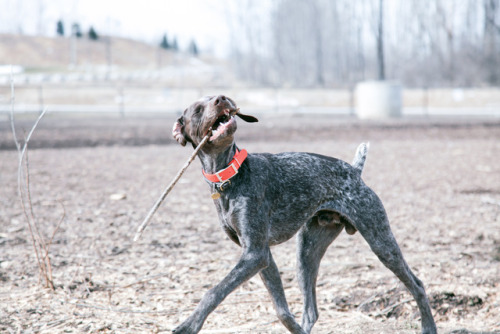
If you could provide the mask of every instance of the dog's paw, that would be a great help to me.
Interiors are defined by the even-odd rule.
[[[179,334],[190,334],[197,333],[181,325],[176,328],[172,330],[172,333]]]
[[[194,334],[199,332],[202,326],[198,326],[188,319],[185,321],[180,325],[174,329],[173,329],[172,333],[179,334]]]

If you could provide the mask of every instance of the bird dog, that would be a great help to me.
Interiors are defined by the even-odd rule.
[[[233,291],[244,282],[258,273],[271,296],[279,320],[292,333],[309,333],[318,318],[316,298],[316,283],[320,262],[328,247],[344,228],[348,234],[360,233],[383,264],[394,273],[414,297],[421,315],[421,329],[423,334],[435,334],[437,330],[423,283],[414,275],[406,262],[390,228],[385,210],[378,196],[362,180],[361,176],[368,148],[366,144],[360,144],[352,164],[335,158],[311,153],[249,153],[235,144],[235,132],[237,128],[236,116],[247,122],[258,122],[255,117],[241,113],[232,99],[221,95],[202,98],[187,108],[173,125],[173,136],[183,146],[189,142],[195,148],[206,135],[211,137],[198,153],[202,166],[203,175],[209,186],[222,228],[232,241],[242,247],[242,253],[236,265],[222,281],[207,292],[191,315],[175,329],[174,333],[198,333],[210,313]],[[269,247],[286,241],[295,235],[297,239],[297,278],[304,300],[302,320],[300,326],[289,309],[278,269]]]

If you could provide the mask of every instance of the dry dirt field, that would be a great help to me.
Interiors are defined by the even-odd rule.
[[[158,197],[191,153],[191,149],[174,144],[169,135],[174,115],[143,117],[136,116],[66,117],[47,115],[32,138],[32,148],[29,152],[30,181],[33,210],[41,232],[49,237],[65,211],[65,216],[50,248],[55,291],[46,290],[41,284],[28,227],[17,196],[17,157],[7,119],[0,120],[0,333],[147,333],[168,332],[189,315],[205,292],[222,278],[237,261],[239,250],[220,229],[208,189],[201,175],[199,162],[195,161],[159,210],[139,241],[132,243],[135,230]],[[409,264],[425,284],[440,333],[500,333],[500,125],[500,120],[405,119],[387,122],[360,122],[354,119],[322,115],[260,115],[261,123],[240,125],[237,144],[251,152],[309,151],[338,157],[350,161],[359,142],[367,140],[372,144],[362,177],[380,196],[386,207],[393,231]],[[352,236],[342,233],[330,247],[322,262],[318,282],[319,319],[313,333],[419,333],[419,316],[415,304],[403,286],[373,255],[359,233]],[[287,333],[278,322],[263,284],[256,276],[240,287],[226,299],[206,321],[202,333]],[[295,241],[290,241],[273,249],[291,309],[297,317],[301,316],[302,301],[295,276]],[[26,118],[17,121],[18,134],[28,130],[33,120]]]

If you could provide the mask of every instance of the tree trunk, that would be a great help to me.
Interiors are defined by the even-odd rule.
[[[384,0],[379,0],[379,19],[378,24],[377,45],[377,49],[378,71],[378,80],[385,80],[385,71],[384,48],[384,41],[383,24]]]

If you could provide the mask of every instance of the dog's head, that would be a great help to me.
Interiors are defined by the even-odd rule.
[[[178,118],[174,124],[172,132],[174,138],[182,145],[186,145],[186,142],[191,142],[195,148],[207,134],[209,131],[213,131],[206,146],[219,147],[225,147],[233,143],[234,138],[234,134],[237,128],[235,115],[248,122],[258,122],[257,118],[247,115],[241,114],[238,109],[235,102],[231,99],[222,95],[217,96],[207,96],[195,102],[184,111],[182,116]]]

